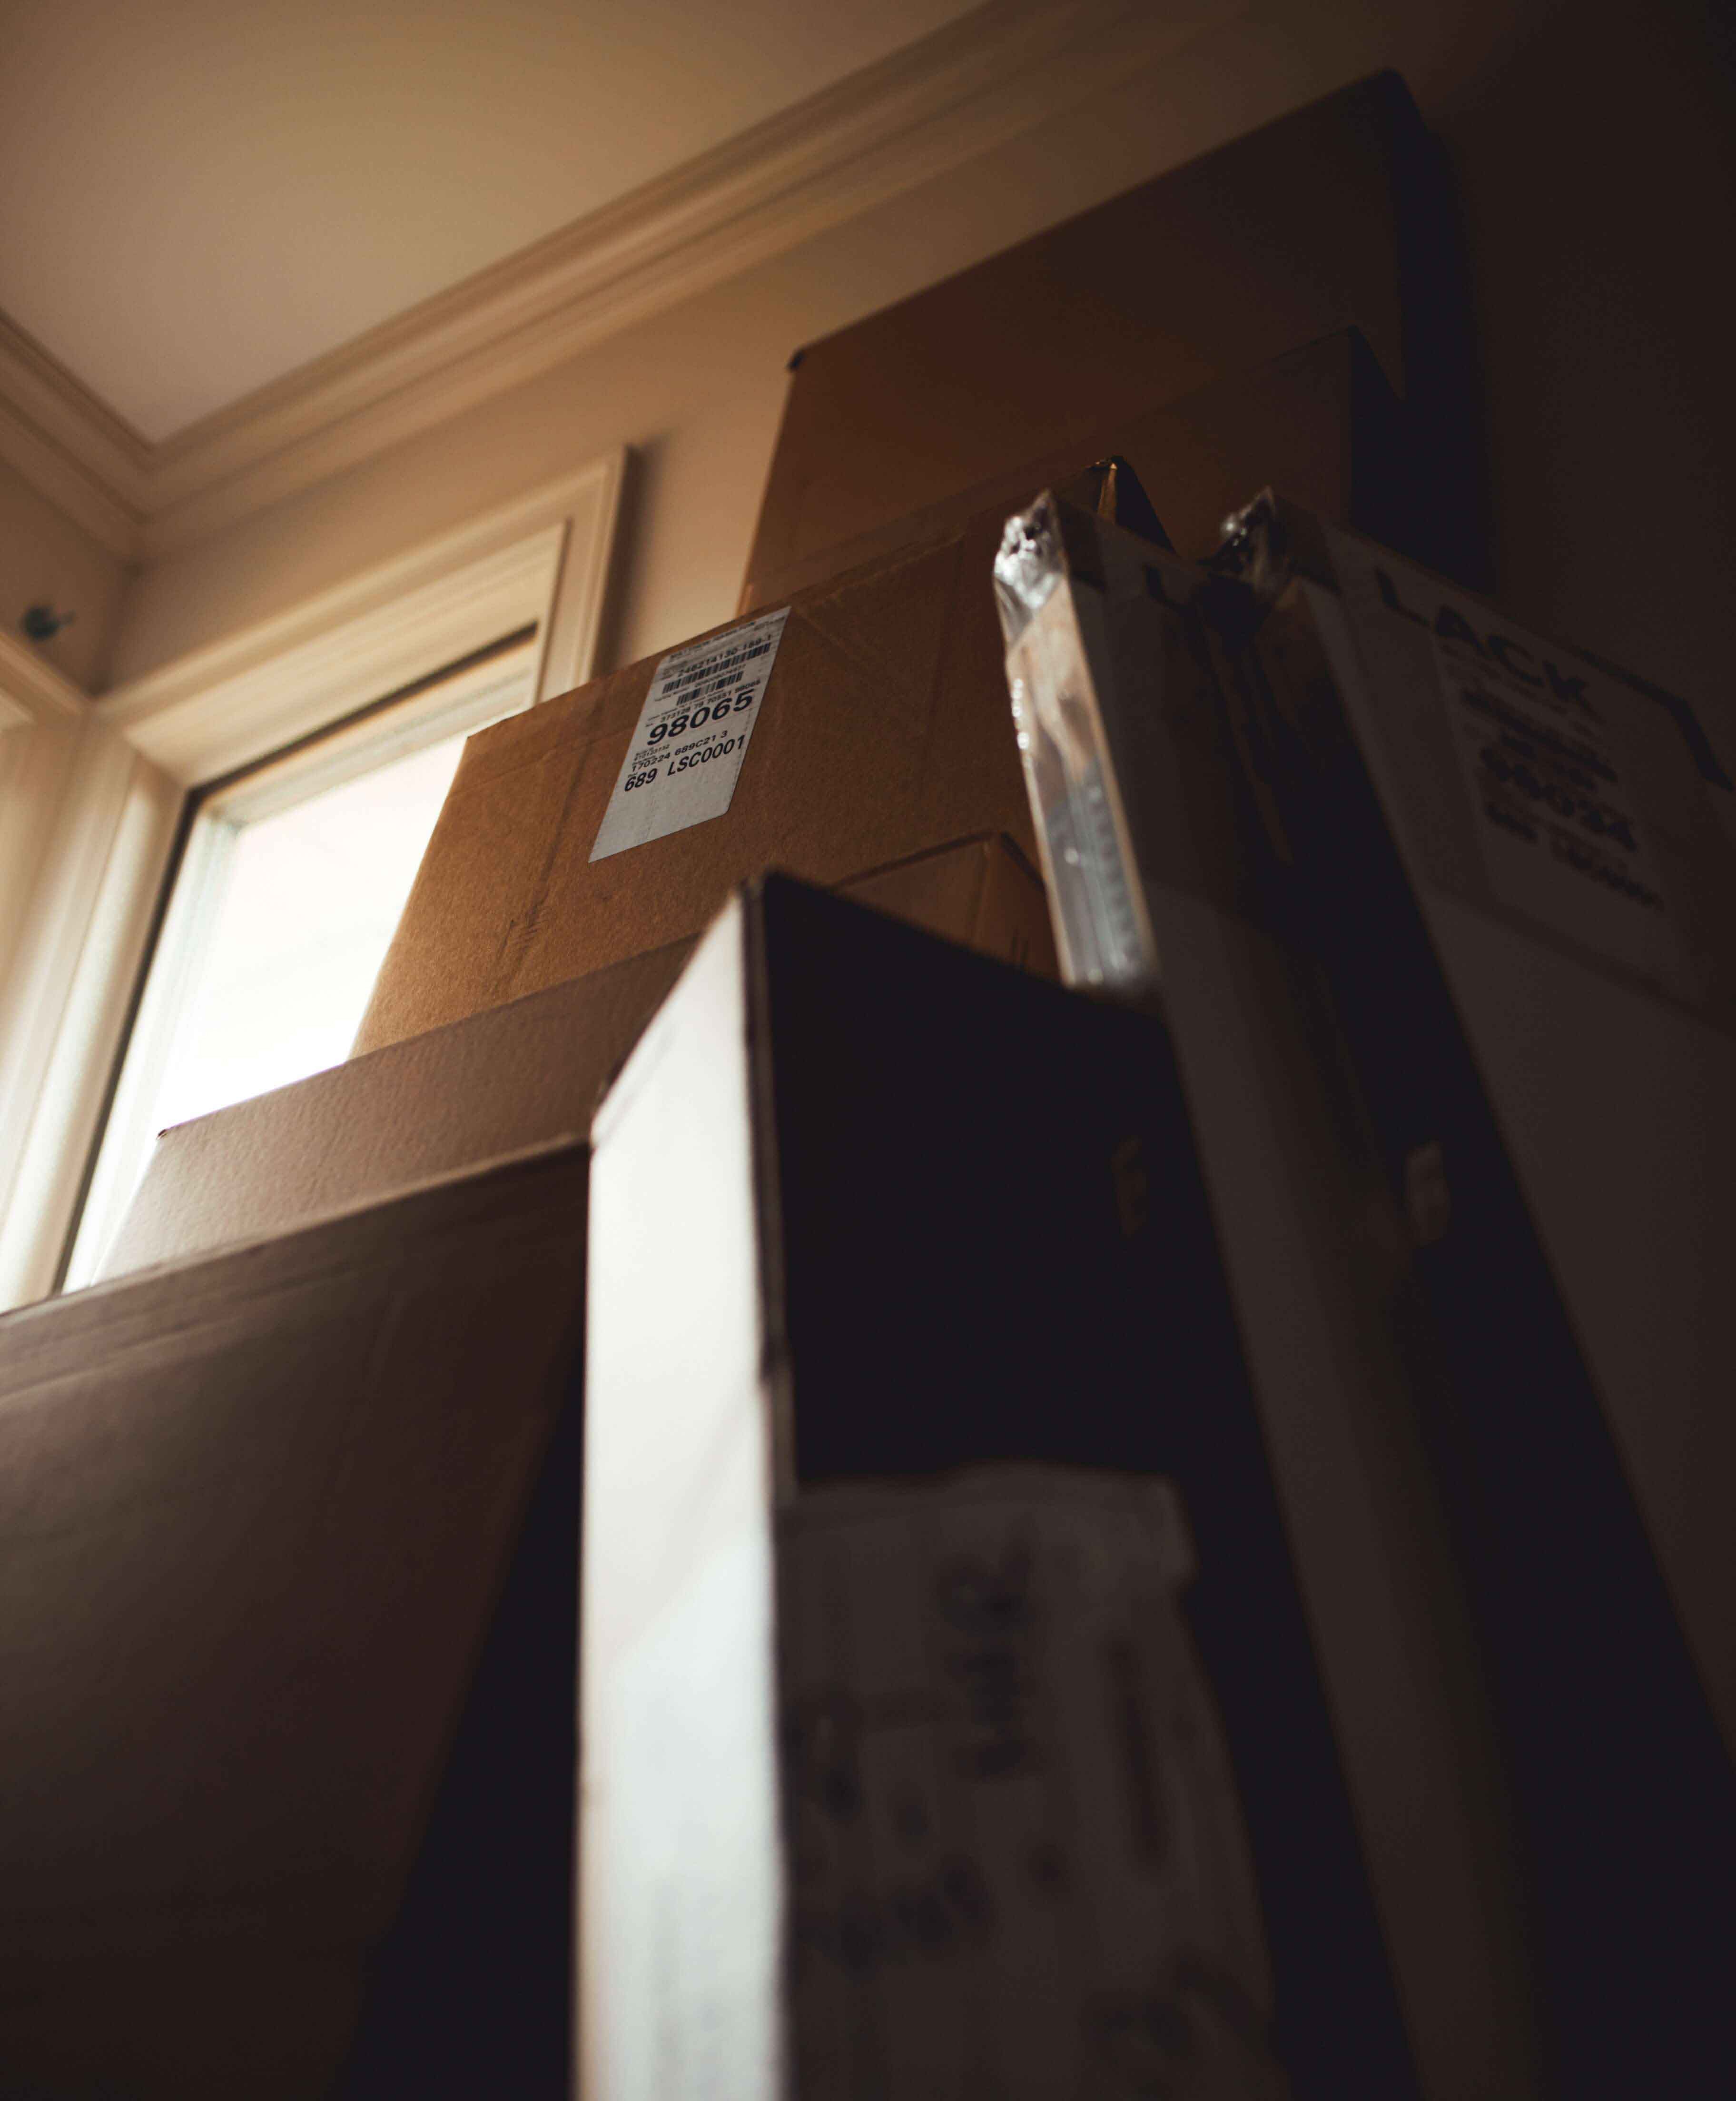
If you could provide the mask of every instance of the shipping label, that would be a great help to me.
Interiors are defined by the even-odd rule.
[[[1435,637],[1434,655],[1459,765],[1478,820],[1478,838],[1491,886],[1502,901],[1551,922],[1560,932],[1637,970],[1645,971],[1657,961],[1660,925],[1668,913],[1663,881],[1654,862],[1607,723],[1583,681],[1557,672],[1566,694],[1529,688],[1512,670],[1460,639]]]
[[[1266,2043],[1272,1991],[1252,1868],[1221,1730],[1178,1608],[1191,1553],[1178,1497],[1164,1481],[1035,1466],[984,1469],[943,1482],[808,1491],[780,1515],[779,1595],[794,2090],[812,2101],[875,2093],[1132,2101],[1155,2094],[1218,2094],[1276,2101],[1287,2086]]]
[[[1497,903],[1638,974],[1672,987],[1680,975],[1680,941],[1672,900],[1631,780],[1635,707],[1618,683],[1577,657],[1504,624],[1487,608],[1376,551],[1335,535],[1335,560],[1358,624],[1384,736],[1402,728],[1406,665],[1431,666],[1432,710],[1443,718],[1489,892]]]
[[[590,858],[592,863],[721,816],[728,810],[789,612],[788,607],[667,653],[657,666]]]

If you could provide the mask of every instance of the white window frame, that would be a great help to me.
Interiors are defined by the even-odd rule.
[[[585,682],[594,669],[626,459],[624,448],[264,622],[91,701],[20,646],[0,653],[0,1309],[52,1292],[82,1198],[188,794],[339,722],[361,702],[401,689],[533,622],[538,629],[532,692],[539,702]]]
[[[541,651],[540,629],[535,639],[437,680],[430,689],[389,703],[200,795],[175,865],[166,875],[168,892],[161,925],[144,966],[143,993],[121,1050],[117,1085],[90,1157],[91,1179],[73,1224],[62,1289],[78,1289],[98,1278],[157,1135],[152,1120],[189,993],[204,961],[225,893],[225,874],[243,825],[271,816],[400,758],[535,705]]]

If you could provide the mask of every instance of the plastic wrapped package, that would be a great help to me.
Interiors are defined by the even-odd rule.
[[[1729,1333],[1695,1280],[1727,1235],[1693,1151],[1724,1148],[1730,962],[1729,796],[1703,736],[1682,707],[1511,623],[1412,564],[1270,498],[1244,513],[1208,573],[1047,498],[1009,525],[996,573],[1016,723],[1067,976],[1161,1008],[1173,1035],[1263,1406],[1297,1462],[1285,1483],[1339,1695],[1372,1727],[1379,1704],[1358,1692],[1383,1639],[1394,1644],[1388,1724],[1404,1727],[1485,1873],[1475,1898],[1443,1852],[1403,1872],[1372,1837],[1376,1878],[1421,2055],[1447,2090],[1470,2074],[1447,2069],[1477,2027],[1515,2084],[1547,2076],[1589,2092],[1615,2068],[1638,2083],[1712,2055],[1712,1975],[1731,1945],[1729,1771],[1672,1604],[1687,1622],[1705,1683],[1729,1690],[1728,1533],[1684,1458],[1716,1459]],[[1363,1575],[1395,1601],[1385,1626],[1327,1577],[1327,1557],[1355,1550],[1361,1522]],[[1362,1773],[1364,1815],[1391,1833],[1394,1794],[1372,1760]],[[1608,1851],[1584,1845],[1595,1801],[1627,1804]],[[1650,1083],[1610,1132],[1627,1055]],[[1457,2022],[1440,1988],[1456,1975],[1471,2020]],[[1588,1168],[1601,1154],[1621,1182],[1620,1204]],[[1433,1926],[1410,1902],[1433,1879]]]
[[[1377,1900],[1425,2091],[1464,2090],[1499,2065],[1513,2091],[1531,2091],[1537,2057],[1495,1728],[1447,1517],[1417,1427],[1419,1305],[1401,1215],[1388,1188],[1318,964],[1290,935],[1270,830],[1255,805],[1214,660],[1216,633],[1252,616],[1252,596],[1050,492],[1008,524],[996,572],[1014,713],[1065,978],[1162,1013],[1173,1042],[1251,1373],[1332,1698]]]

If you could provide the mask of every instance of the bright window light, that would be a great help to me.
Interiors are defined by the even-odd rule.
[[[65,1270],[64,1289],[94,1281],[148,1166],[159,1132],[342,1063],[353,1041],[469,733],[531,704],[539,659],[533,635],[492,651],[406,699],[361,714],[201,794],[148,976]]]
[[[149,1121],[162,1130],[323,1070],[347,1056],[465,742],[461,735],[237,829],[227,853],[223,891],[201,963],[189,989]]]

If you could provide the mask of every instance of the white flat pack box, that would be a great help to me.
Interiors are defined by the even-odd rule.
[[[1729,1528],[1685,1458],[1727,1480],[1736,1348],[1703,1282],[1735,1250],[1731,822],[1724,772],[1681,704],[1515,626],[1450,585],[1274,498],[1252,506],[1211,568],[1195,568],[1049,498],[1010,524],[997,568],[1014,705],[1066,976],[1161,1009],[1173,1034],[1257,1382],[1296,1449],[1295,1521],[1328,1558],[1327,1509],[1398,1575],[1389,1633],[1453,1595],[1429,1541],[1443,1521],[1472,1632],[1469,1676],[1454,1685],[1438,1630],[1411,1653],[1434,1685],[1432,1722],[1466,1717],[1470,1683],[1491,1703],[1503,1780],[1493,1794],[1460,1794],[1485,1834],[1496,1796],[1511,1802],[1544,2048],[1580,2079],[1654,2077],[1659,2032],[1684,2068],[1715,2041],[1703,2025],[1728,1935],[1736,1825],[1713,1705],[1733,1721]],[[1399,1957],[1445,2091],[1471,2076],[1445,1970]],[[1459,1909],[1460,1953],[1484,1938],[1478,2016],[1503,2036],[1499,1895]],[[1394,1942],[1427,1946],[1416,1879],[1389,1895]],[[1599,1801],[1623,1801],[1616,1838],[1592,1860],[1583,1837]],[[1310,1440],[1336,1433],[1350,1466],[1307,1468]],[[1450,1723],[1437,1740],[1469,1779],[1467,1731]],[[1361,1513],[1341,1490],[1360,1479],[1372,1493]],[[1425,1457],[1420,1487],[1402,1452],[1413,1436]]]
[[[599,1110],[594,1138],[587,1362],[581,1950],[584,2091],[595,2101],[673,2101],[703,2094],[1022,2096],[1194,2090],[1322,2101],[1418,2091],[1357,1829],[1163,1028],[1150,1017],[1091,1001],[787,879],[770,878],[718,919]]]

